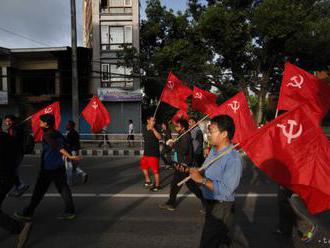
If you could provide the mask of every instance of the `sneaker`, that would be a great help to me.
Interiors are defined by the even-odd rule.
[[[171,211],[175,211],[176,209],[173,205],[165,203],[166,204],[161,204],[160,203],[159,208]]]
[[[17,245],[16,247],[19,248],[23,248],[28,239],[32,224],[32,222],[28,222],[24,223],[22,231],[20,232],[18,236]]]
[[[149,190],[153,192],[157,192],[161,190],[161,187],[159,186],[154,186]]]
[[[28,215],[27,215],[22,211],[18,211],[14,213],[14,216],[20,220],[26,221],[30,221],[32,220],[32,216]]]
[[[21,187],[16,188],[8,194],[8,196],[13,197],[19,197],[25,193],[29,188],[29,185],[24,185],[26,184],[19,186]]]
[[[73,213],[64,213],[59,215],[56,217],[56,218],[60,220],[72,220],[77,216]]]
[[[313,225],[311,229],[304,234],[301,239],[301,241],[302,241],[307,244],[308,243],[312,240],[314,236],[317,231],[317,225]]]
[[[144,184],[144,188],[148,188],[153,186],[154,185],[150,182],[145,182]]]

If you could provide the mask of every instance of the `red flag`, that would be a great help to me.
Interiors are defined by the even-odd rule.
[[[44,114],[53,114],[55,118],[55,124],[54,128],[57,129],[59,129],[61,120],[60,107],[60,102],[55,102],[41,110],[34,114],[33,113],[31,121],[32,123],[32,130],[34,134],[34,140],[37,142],[41,141],[43,136],[43,131],[40,127],[40,121],[39,117]]]
[[[186,98],[192,94],[192,90],[188,87],[183,84],[183,81],[180,80],[171,72],[170,71],[167,81],[166,85],[165,85],[161,95],[160,100],[169,104],[174,107],[179,109],[186,110],[188,109],[188,106],[186,102]]]
[[[216,110],[218,106],[217,106],[216,102],[217,96],[214,94],[207,91],[202,90],[197,87],[194,87],[193,91],[192,104],[192,109],[208,115],[211,116]]]
[[[280,92],[278,103],[278,110],[291,110],[300,105],[306,103],[310,104],[314,113],[317,119],[318,124],[327,113],[330,107],[330,86],[313,75],[294,65],[287,62],[285,66]]]
[[[235,124],[235,133],[234,137],[232,141],[234,143],[240,143],[248,136],[258,128],[255,121],[249,108],[247,98],[246,100],[245,94],[241,91],[233,97],[228,100],[218,107],[211,117],[221,114],[229,115],[233,120]]]
[[[173,116],[171,120],[173,124],[177,125],[177,121],[180,119],[186,119],[188,122],[189,118],[189,117],[185,110],[178,110],[174,116]]]
[[[300,195],[311,214],[315,214],[330,209],[330,186],[329,182],[330,172],[330,145],[328,140],[322,130],[312,119],[310,106],[304,105],[278,117],[258,130],[251,136],[240,144],[243,149],[255,164],[276,182],[290,189]]]
[[[82,112],[82,115],[89,124],[93,133],[97,133],[101,132],[103,128],[109,125],[111,121],[110,114],[97,96],[93,96],[89,103]]]

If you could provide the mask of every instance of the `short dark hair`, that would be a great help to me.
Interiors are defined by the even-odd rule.
[[[182,118],[181,117],[178,121],[177,119],[177,123],[181,125],[181,127],[182,127],[186,130],[190,129],[189,128],[189,125],[187,120]]]
[[[54,115],[47,113],[49,114],[46,114],[40,115],[39,119],[44,122],[47,123],[48,126],[53,127],[54,127],[55,123],[55,119]]]
[[[194,116],[189,116],[189,119],[194,120],[196,122],[197,122],[197,118]]]
[[[17,117],[15,115],[9,114],[5,116],[4,119],[9,119],[14,122],[18,121],[17,120]]]
[[[167,129],[169,126],[169,125],[167,121],[162,121],[161,124],[164,124],[166,127]]]
[[[227,131],[229,140],[232,140],[233,136],[234,138],[235,130],[235,125],[233,120],[230,116],[226,115],[219,115],[211,119],[211,123],[214,124],[216,124],[219,130],[222,131]]]
[[[146,121],[155,116],[151,115],[147,115],[146,120]]]
[[[133,119],[132,121],[130,118],[129,123],[133,123]]]
[[[69,120],[68,123],[73,129],[75,126],[75,122],[71,120]]]

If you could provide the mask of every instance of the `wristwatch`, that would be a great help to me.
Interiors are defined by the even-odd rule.
[[[207,178],[203,177],[205,178],[202,178],[201,184],[205,186],[207,182]]]

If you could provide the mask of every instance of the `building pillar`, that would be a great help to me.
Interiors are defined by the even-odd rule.
[[[2,67],[1,70],[1,77],[2,91],[8,91],[8,74],[7,67]]]
[[[55,72],[55,95],[56,97],[60,97],[61,93],[61,85],[60,76],[60,72]]]
[[[15,86],[16,90],[16,94],[18,95],[21,95],[23,91],[22,86],[21,78],[18,74],[15,79],[15,83],[16,87]]]

